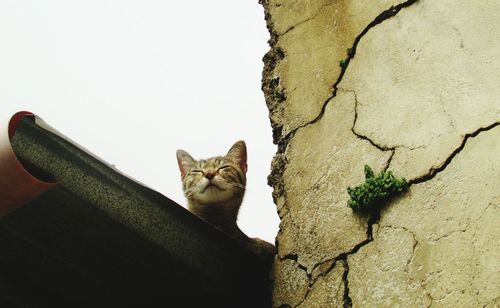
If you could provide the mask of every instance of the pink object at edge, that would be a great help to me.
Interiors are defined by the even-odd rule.
[[[22,165],[17,158],[11,146],[10,140],[14,134],[18,124],[21,119],[26,116],[35,117],[31,112],[22,111],[15,114],[7,121],[0,123],[0,218],[6,215],[12,211],[20,207],[27,202],[33,199],[54,185],[56,183],[48,183],[40,180],[34,176],[27,170]]]

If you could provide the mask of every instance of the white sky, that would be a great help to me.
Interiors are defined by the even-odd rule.
[[[90,0],[84,1],[49,0],[0,0],[0,118],[4,118],[20,110],[32,111],[65,135],[122,171],[185,206],[175,154],[178,148],[184,149],[196,158],[205,158],[225,153],[236,140],[243,139],[247,142],[249,161],[247,192],[239,217],[239,225],[247,234],[274,242],[279,220],[266,179],[270,171],[270,163],[276,149],[273,145],[267,111],[260,85],[263,56],[268,49],[263,10],[257,0],[163,1]]]

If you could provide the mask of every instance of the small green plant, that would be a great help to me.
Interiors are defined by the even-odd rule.
[[[387,202],[391,198],[406,191],[408,188],[408,182],[403,178],[396,178],[391,171],[381,171],[376,177],[372,170],[368,165],[364,165],[365,182],[362,184],[353,188],[348,186],[347,191],[351,198],[348,202],[348,206],[358,213],[369,213],[373,215],[378,214],[380,210]]]
[[[348,57],[352,58],[354,54],[354,52],[352,48],[347,48],[346,52],[347,52]]]
[[[349,59],[353,57],[354,55],[353,49],[351,48],[346,48],[347,58],[339,61],[339,66],[344,69],[347,67]]]

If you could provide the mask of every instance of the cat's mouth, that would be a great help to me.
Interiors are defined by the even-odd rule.
[[[213,189],[222,190],[220,191],[225,190],[215,184],[211,182],[209,182],[205,187],[202,192],[204,192],[209,189]]]

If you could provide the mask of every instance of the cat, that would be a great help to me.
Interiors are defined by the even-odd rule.
[[[184,150],[177,150],[177,160],[181,175],[183,190],[188,202],[188,209],[193,213],[215,227],[242,246],[262,258],[268,259],[273,258],[276,253],[275,246],[258,238],[250,238],[240,230],[237,224],[237,218],[246,188],[247,152],[245,142],[240,140],[233,145],[225,156],[219,156],[207,159],[196,160]]]

